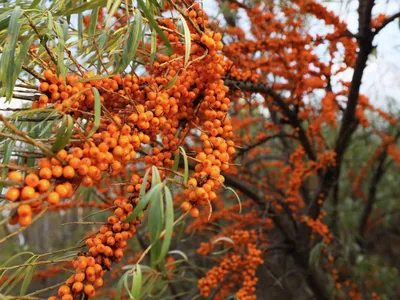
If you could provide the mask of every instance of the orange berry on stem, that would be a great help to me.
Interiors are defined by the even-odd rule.
[[[36,187],[39,183],[39,178],[36,174],[32,173],[26,176],[25,181],[26,185],[30,186],[31,187]]]
[[[57,205],[59,203],[60,197],[58,193],[56,192],[50,192],[48,196],[47,197],[47,202],[51,205]]]
[[[18,222],[21,226],[25,227],[29,226],[32,222],[32,218],[31,215],[30,215],[23,217],[19,217]]]
[[[195,207],[191,209],[190,212],[190,213],[193,218],[197,218],[199,215],[199,209],[196,207]]]
[[[22,217],[30,216],[32,215],[32,211],[30,205],[26,204],[21,204],[18,208],[18,210],[17,211],[19,216]]]
[[[7,192],[5,196],[7,200],[11,201],[15,201],[18,200],[19,197],[21,192],[20,191],[18,188],[10,188]]]
[[[95,292],[94,286],[90,284],[88,284],[84,286],[84,293],[89,296],[94,296]]]
[[[31,199],[35,197],[35,190],[34,188],[29,186],[26,186],[22,189],[21,193],[21,197],[23,200],[27,200]]]
[[[70,287],[66,285],[63,285],[59,287],[58,291],[58,295],[61,297],[65,295],[70,294]]]
[[[192,207],[192,205],[190,204],[191,203],[186,201],[181,204],[181,208],[184,212],[188,212]]]
[[[18,181],[22,181],[23,179],[23,177],[21,173],[14,171],[10,172],[9,171],[7,178],[9,179],[7,180]]]

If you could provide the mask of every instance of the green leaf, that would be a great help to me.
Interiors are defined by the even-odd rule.
[[[49,11],[48,10],[47,17],[47,30],[49,34],[52,32],[53,24],[53,17],[51,12]]]
[[[134,300],[136,300],[140,299],[140,295],[142,284],[142,273],[141,268],[139,264],[137,264],[136,267],[136,269],[133,275],[132,285],[131,290],[131,294]]]
[[[135,19],[133,23],[129,23],[126,38],[124,43],[124,47],[122,57],[122,64],[119,68],[120,72],[125,70],[126,68],[136,55],[136,52],[139,45],[140,39],[142,32],[143,20],[140,12],[137,8],[135,11]]]
[[[186,67],[188,63],[190,57],[191,47],[191,37],[190,30],[184,17],[180,14],[179,16],[182,22],[184,31],[185,47],[185,54],[184,67]]]
[[[4,283],[0,289],[0,291],[1,291],[6,288],[7,288],[4,293],[7,294],[24,278],[26,267],[21,267],[17,269],[15,269],[17,270],[10,275],[10,276]],[[33,259],[35,259],[35,256],[32,257],[30,257],[26,262],[25,260],[24,264],[28,264],[32,262]]]
[[[155,186],[152,186],[152,187],[146,195],[142,197],[139,197],[139,201],[134,209],[131,214],[124,222],[129,222],[135,218],[139,216],[139,215],[144,209],[152,198],[156,195],[160,193],[163,184],[161,183],[160,183]]]
[[[152,186],[156,186],[155,185],[161,182],[161,179],[159,171],[158,171],[157,167],[153,166],[152,165],[151,171],[152,169]]]
[[[164,261],[165,256],[168,252],[171,242],[173,231],[174,216],[173,203],[172,195],[170,190],[168,187],[164,187],[165,201],[165,230],[164,237],[161,249],[160,255],[157,261],[157,264],[165,262]]]
[[[92,87],[92,89],[94,96],[95,100],[94,101],[94,123],[93,127],[90,132],[89,131],[88,137],[90,137],[96,132],[100,125],[101,113],[101,101],[99,91],[94,87]]]
[[[150,59],[150,66],[152,66],[154,62],[155,57],[157,49],[157,40],[156,31],[153,29],[151,33],[151,42]]]
[[[22,42],[18,50],[19,50],[17,56],[14,66],[14,74],[12,84],[13,84],[12,88],[14,89],[16,79],[17,79],[22,70],[22,66],[26,57],[31,44],[35,37],[33,34],[29,39]]]
[[[122,298],[122,292],[124,285],[124,283],[125,279],[128,275],[127,271],[120,279],[117,286],[116,293],[116,299],[119,300]]]
[[[168,39],[164,33],[155,21],[153,13],[150,12],[143,1],[144,0],[138,0],[139,9],[140,7],[148,20],[150,24],[150,26],[154,29],[164,42],[165,46],[167,47],[167,51],[168,55],[171,55],[172,53],[172,47]]]
[[[231,239],[227,237],[220,237],[218,238],[211,243],[214,244],[215,244],[221,241],[224,241],[232,244],[235,245],[234,241]]]
[[[129,298],[129,299],[133,299],[133,297],[128,286],[128,276],[124,277],[124,287],[128,294]]]
[[[230,187],[228,187],[225,189],[232,191],[236,197],[238,201],[239,207],[239,213],[243,212],[242,211],[242,204],[240,198],[236,192],[235,190]]]
[[[97,7],[92,10],[91,15],[90,22],[88,28],[88,36],[91,37],[93,36],[97,25],[98,14],[99,12],[99,8]]]
[[[1,58],[1,63],[0,68],[2,85],[5,87],[2,91],[1,95],[6,96],[6,102],[10,101],[12,97],[14,85],[13,80],[14,76],[15,52],[16,47],[20,29],[21,26],[18,21],[22,14],[20,7],[16,6],[13,11],[9,23],[8,30],[8,34],[6,40],[6,44],[4,47],[3,52]]]
[[[73,120],[71,116],[69,115],[65,115],[64,114],[62,123],[60,128],[57,133],[56,138],[52,146],[52,152],[56,153],[65,147],[68,143],[72,135],[73,127]]]
[[[119,7],[122,1],[120,0],[114,0],[114,2],[111,8],[108,12],[108,15],[105,21],[105,27],[108,28],[110,24],[111,20],[113,17],[115,13]]]
[[[67,73],[66,67],[64,61],[65,40],[65,38],[64,31],[62,27],[59,23],[55,23],[55,26],[58,40],[57,47],[57,69],[58,73],[62,75],[63,81],[64,85],[65,84],[66,76],[66,71]]]
[[[29,266],[26,268],[25,275],[25,276],[21,286],[20,292],[20,296],[21,296],[25,295],[28,288],[33,278],[36,268],[36,266]],[[36,256],[36,258],[31,262],[36,262],[37,258]]]
[[[89,2],[84,2],[86,3],[75,8],[72,8],[62,12],[62,16],[66,16],[74,14],[81,13],[88,10],[94,9],[100,7],[104,7],[107,1],[108,0],[93,0]],[[96,18],[97,20],[97,16],[96,14]]]
[[[11,140],[8,140],[4,145],[4,150],[3,159],[2,163],[6,165],[9,164],[12,152],[13,149],[15,145],[15,141]],[[1,178],[3,181],[6,177],[8,173],[8,168],[3,168],[1,172]],[[3,187],[3,186],[0,182],[0,194],[1,194]]]
[[[78,12],[78,49],[81,49],[83,45],[83,16],[81,11],[79,14]],[[81,6],[83,2],[83,0],[79,0],[79,5]]]
[[[187,256],[183,251],[177,250],[172,250],[167,253],[169,254],[177,254],[184,258],[184,260],[188,262],[189,260]]]
[[[188,174],[189,172],[188,161],[186,153],[183,147],[180,146],[179,148],[181,152],[184,159],[184,184],[187,184],[188,182]]]
[[[160,235],[163,229],[164,223],[164,207],[162,194],[162,189],[160,189],[158,193],[155,193],[151,200],[149,208],[148,219],[148,224],[150,239],[151,247],[150,251],[151,265],[154,266],[158,264],[158,259],[160,255],[161,251],[161,246]],[[161,182],[157,184],[159,184],[163,187]],[[154,179],[154,173],[153,176]]]
[[[33,252],[23,251],[25,252],[21,252],[14,255],[8,259],[1,265],[0,266],[2,268],[6,267],[8,265],[14,260],[19,257],[24,255],[28,255],[28,253],[31,257],[35,255],[34,254]],[[1,277],[3,276],[6,271],[4,271],[0,276]]]

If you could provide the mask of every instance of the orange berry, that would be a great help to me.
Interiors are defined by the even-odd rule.
[[[65,285],[63,285],[59,287],[58,291],[58,295],[61,297],[65,295],[70,294],[70,290],[69,286]]]
[[[192,207],[192,205],[188,202],[186,201],[181,204],[181,209],[186,212],[188,212]]]
[[[56,177],[57,178],[61,177],[63,173],[63,167],[58,165],[56,166],[54,166],[52,170],[52,176]]]
[[[71,294],[67,294],[67,295],[62,296],[61,300],[73,300],[73,296]]]
[[[74,280],[77,282],[82,282],[85,278],[85,273],[83,272],[78,272],[80,273],[76,273],[74,277]]]
[[[79,256],[76,262],[77,262],[77,268],[82,270],[86,268],[87,266],[87,258],[84,256]]]
[[[45,191],[49,190],[50,186],[50,182],[46,179],[41,179],[39,182],[39,183],[37,187],[40,192],[47,192]]]
[[[39,87],[39,90],[42,92],[44,92],[48,90],[49,88],[49,84],[46,82],[42,82]]]
[[[10,172],[9,171],[7,178],[9,179],[7,180],[18,181],[22,181],[23,179],[23,177],[21,173],[14,171]]]
[[[36,174],[32,173],[26,176],[25,181],[26,185],[30,186],[31,187],[36,187],[39,183],[39,178]]]
[[[43,74],[46,79],[49,80],[53,77],[54,74],[53,73],[51,70],[47,69],[48,70],[45,70]]]
[[[63,184],[60,184],[56,186],[55,191],[59,194],[60,198],[64,198],[67,197],[68,193],[68,191],[67,187]]]
[[[191,209],[190,212],[190,213],[193,218],[197,218],[199,215],[199,209],[196,207],[195,207]]]
[[[83,287],[83,286],[82,282],[75,282],[72,286],[72,290],[74,293],[78,293],[82,291]]]
[[[35,197],[35,189],[33,187],[29,186],[25,186],[22,190],[21,193],[21,197],[23,200],[27,200],[31,199]]]
[[[39,172],[39,174],[40,178],[45,179],[50,179],[52,176],[52,170],[50,168],[46,167],[42,168]]]
[[[17,188],[10,188],[7,192],[5,196],[7,200],[11,201],[15,201],[18,200],[18,199],[20,195],[20,190]]]
[[[103,286],[103,279],[100,277],[101,278],[97,278],[94,282],[94,286],[98,288]]]
[[[18,221],[21,226],[26,227],[30,225],[32,221],[32,217],[33,216],[29,215],[24,217],[19,217]]]
[[[47,197],[47,202],[51,205],[57,205],[59,203],[60,197],[58,193],[56,192],[50,192],[48,196]]]
[[[90,284],[88,284],[84,286],[84,293],[90,297],[90,296],[94,296],[95,292],[94,286]]]
[[[18,208],[18,210],[17,211],[19,216],[22,217],[30,216],[32,215],[32,211],[30,205],[26,204],[21,204]]]
[[[71,166],[65,166],[63,170],[63,176],[68,179],[70,179],[74,177],[75,175],[75,171],[73,167]]]
[[[62,159],[65,160],[68,154],[66,150],[65,149],[63,149],[61,150],[56,154]]]
[[[69,164],[72,168],[77,169],[81,166],[82,166],[82,163],[80,158],[74,157],[70,159]]]
[[[86,276],[94,276],[96,274],[95,269],[94,267],[87,267],[85,272]],[[100,245],[102,245],[101,243]]]

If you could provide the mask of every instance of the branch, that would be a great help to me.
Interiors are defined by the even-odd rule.
[[[399,12],[395,14],[385,20],[380,27],[376,28],[375,33],[374,31],[374,36],[376,35],[385,27],[390,23],[395,20],[395,19],[400,17],[400,12]]]
[[[277,135],[268,136],[260,140],[244,149],[241,149],[238,154],[234,157],[233,161],[234,161],[238,158],[239,158],[245,154],[249,151],[258,146],[272,139],[280,137],[284,138],[285,137],[291,138],[295,138],[294,136],[283,134],[275,134]]]
[[[387,157],[387,147],[380,155],[378,159],[379,162],[376,170],[374,173],[369,186],[369,190],[367,202],[365,206],[360,220],[358,232],[361,240],[363,238],[366,230],[367,224],[368,219],[372,211],[373,206],[375,202],[376,198],[377,187],[382,178],[385,171],[384,164]]]
[[[314,161],[316,160],[316,155],[315,155],[307,136],[304,130],[301,125],[296,113],[291,110],[285,101],[280,95],[270,88],[264,84],[260,83],[254,83],[247,81],[242,81],[228,78],[224,77],[224,84],[232,89],[241,90],[249,92],[265,94],[271,96],[273,99],[275,104],[279,106],[288,118],[289,123],[295,128],[299,135],[299,139],[309,158]]]

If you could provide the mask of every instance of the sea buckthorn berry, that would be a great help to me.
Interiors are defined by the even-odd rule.
[[[103,279],[100,277],[101,278],[97,278],[94,282],[94,286],[98,288],[103,286]]]
[[[66,285],[63,285],[59,287],[58,291],[58,295],[61,297],[65,295],[70,294],[70,287]]]
[[[61,300],[73,300],[73,296],[71,294],[67,294],[67,295],[62,296]]]
[[[47,167],[42,168],[39,172],[39,174],[40,178],[44,179],[48,179],[52,178],[52,170],[49,168]]]
[[[86,284],[84,287],[84,293],[90,297],[94,296],[95,292],[94,286],[90,284]]]
[[[38,184],[37,188],[40,192],[44,192],[48,191],[51,185],[50,182],[46,179],[41,179]]]
[[[58,193],[56,192],[50,192],[48,196],[47,197],[47,202],[51,205],[57,205],[59,203],[60,197]]]
[[[25,181],[26,185],[33,187],[36,187],[39,183],[39,178],[36,174],[30,173],[32,174],[28,174],[25,178]]]
[[[46,82],[42,82],[39,87],[39,90],[42,92],[46,92],[49,88],[49,84]]]
[[[30,215],[26,215],[28,216],[20,217],[19,216],[18,222],[21,226],[25,227],[29,226],[32,222],[32,216]]]
[[[74,293],[78,293],[82,291],[83,290],[83,286],[82,282],[75,282],[72,286],[72,290]]]
[[[6,199],[10,201],[14,201],[18,200],[18,199],[20,195],[21,194],[20,189],[16,188],[10,188],[6,193],[5,198],[6,196]]]
[[[87,266],[87,258],[84,256],[79,256],[76,262],[77,264],[77,268],[82,270],[86,268]]]
[[[56,177],[57,178],[61,177],[63,173],[63,167],[58,165],[57,165],[53,167],[52,172],[52,176]]]
[[[18,181],[22,181],[23,179],[23,178],[22,174],[16,171],[11,171],[13,172],[9,172],[7,178],[9,179],[7,180]]]
[[[67,189],[66,185],[62,184],[58,184],[60,185],[57,185],[55,189],[56,193],[58,193],[60,197],[60,198],[64,198],[67,197],[68,193],[68,189]]]
[[[82,282],[85,278],[85,273],[83,272],[79,272],[74,275],[74,280],[77,282]]]
[[[31,199],[35,197],[35,189],[33,187],[29,186],[25,186],[22,190],[21,193],[21,197],[23,200],[27,200]]]
[[[195,207],[191,209],[190,212],[191,216],[194,218],[198,218],[199,214],[199,209],[196,207]]]
[[[71,166],[65,166],[63,170],[63,176],[68,179],[70,179],[74,177],[75,175],[75,171],[73,167]]]
[[[186,212],[188,212],[192,207],[192,205],[188,202],[186,201],[181,204],[181,209]]]
[[[18,208],[18,210],[17,211],[19,216],[22,217],[30,216],[32,215],[32,211],[30,205],[26,204],[21,204]]]

